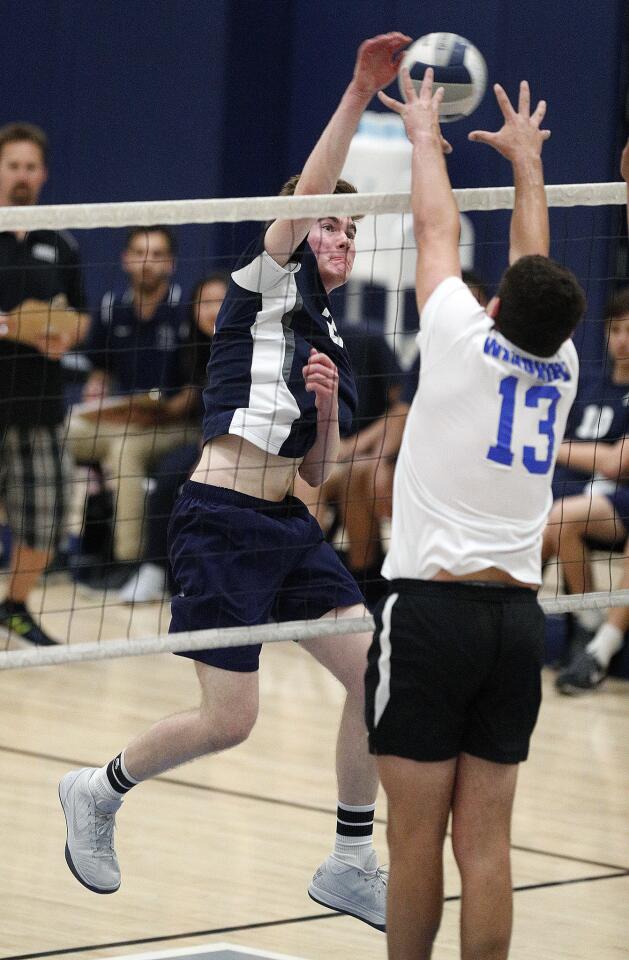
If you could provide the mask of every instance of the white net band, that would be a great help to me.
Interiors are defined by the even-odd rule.
[[[113,228],[136,226],[221,223],[244,221],[264,221],[279,218],[319,217],[323,214],[348,216],[405,213],[410,211],[410,193],[317,195],[318,196],[240,198],[104,203],[0,208],[0,230],[72,229]],[[546,186],[549,207],[620,205],[627,202],[627,188],[624,182]],[[459,189],[453,191],[461,212],[512,209],[514,200],[514,189],[510,187]]]
[[[292,621],[259,625],[245,628],[216,628],[173,634],[160,634],[143,638],[114,640],[96,643],[87,643],[0,652],[0,670],[137,656],[152,654],[227,648],[277,642],[310,640],[334,636],[344,636],[373,631],[375,622],[371,616],[358,618],[338,619],[323,619],[312,621]],[[561,614],[579,610],[629,606],[629,590],[616,590],[579,595],[540,599],[540,605],[546,614]]]

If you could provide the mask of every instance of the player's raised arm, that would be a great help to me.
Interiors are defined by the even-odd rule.
[[[546,102],[541,99],[532,115],[530,111],[530,93],[527,81],[521,81],[517,113],[500,84],[494,84],[494,92],[504,119],[503,127],[496,132],[474,131],[469,134],[469,140],[489,144],[512,163],[515,191],[515,202],[511,220],[509,261],[510,265],[523,256],[536,254],[548,256],[550,239],[548,213],[541,156],[543,144],[550,136],[550,131],[540,129],[546,110]]]
[[[621,154],[621,162],[620,169],[621,175],[627,184],[627,219],[629,225],[629,138]]]
[[[403,69],[402,74],[406,103],[401,103],[382,93],[378,94],[383,103],[402,117],[408,137],[413,147],[412,158],[411,195],[414,229],[418,252],[416,283],[417,302],[420,313],[427,299],[440,282],[450,276],[460,276],[461,271],[458,247],[460,229],[459,212],[452,190],[444,156],[451,148],[441,135],[439,123],[439,106],[443,98],[443,88],[433,91],[434,70],[428,67],[418,95],[415,90],[408,71]]]
[[[305,164],[295,190],[295,195],[313,195],[333,193],[346,159],[350,144],[362,114],[377,91],[391,83],[396,76],[402,49],[412,38],[398,32],[391,32],[364,41],[358,51],[353,76],[340,102]],[[283,267],[308,233],[315,218],[300,220],[277,220],[268,229],[265,239],[265,249],[276,262]],[[327,69],[325,62],[327,54],[323,51],[321,69]]]

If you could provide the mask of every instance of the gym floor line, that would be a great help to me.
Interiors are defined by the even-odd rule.
[[[204,936],[218,936],[265,928],[271,928],[306,922],[336,919],[345,915],[329,911],[323,914],[308,915],[273,921],[264,921],[227,927],[214,928],[119,941],[102,943],[1,957],[0,960],[43,960],[43,958],[73,955],[98,950],[124,948],[194,938]],[[513,887],[514,894],[534,890],[622,878],[629,878],[629,869],[614,873],[555,881],[543,882]],[[446,903],[460,901],[460,894],[444,897]]]
[[[210,793],[279,806],[332,816],[331,808],[241,791],[202,784],[167,776],[157,776],[153,782]],[[533,847],[526,845],[511,844],[511,849],[553,859],[609,869],[616,872],[608,876],[622,876],[629,873],[629,866],[609,863]],[[0,743],[0,753],[4,753],[61,764],[71,770],[87,766],[97,766],[97,764],[52,754],[8,746]],[[386,824],[386,819],[376,817],[374,822],[382,825]],[[576,881],[557,881],[561,884]],[[554,884],[539,884],[543,886]]]

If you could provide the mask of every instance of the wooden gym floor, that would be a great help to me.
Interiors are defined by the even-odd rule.
[[[260,720],[250,740],[233,751],[193,763],[132,791],[119,815],[116,843],[123,874],[122,888],[113,896],[99,897],[82,888],[70,874],[64,860],[65,825],[57,797],[57,781],[69,768],[106,762],[155,719],[196,702],[196,683],[190,663],[169,655],[4,672],[0,676],[0,850],[0,960],[52,957],[119,957],[231,944],[308,960],[384,960],[385,937],[356,920],[331,913],[309,900],[305,892],[312,872],[329,851],[335,823],[334,741],[342,694],[336,683],[294,644],[276,644],[263,650]],[[629,953],[629,684],[610,680],[595,694],[578,700],[558,697],[546,672],[545,699],[529,762],[522,767],[514,817],[513,846],[515,925],[511,957],[515,960],[616,960]],[[44,626],[70,642],[148,634],[166,628],[169,614],[153,604],[133,610],[74,595],[66,583],[49,584],[32,605],[44,604]],[[446,858],[446,907],[434,958],[457,958],[458,878],[448,843]],[[385,802],[379,802],[376,841],[382,860],[386,862]]]

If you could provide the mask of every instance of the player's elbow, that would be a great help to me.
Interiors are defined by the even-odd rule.
[[[439,247],[444,247],[457,249],[460,231],[459,215],[453,216],[447,214],[430,216],[428,215],[416,214],[413,218],[414,235],[418,250],[426,249],[430,250]]]
[[[315,488],[321,486],[327,478],[327,475],[323,464],[308,464],[302,463],[298,470],[299,475],[310,487]]]

